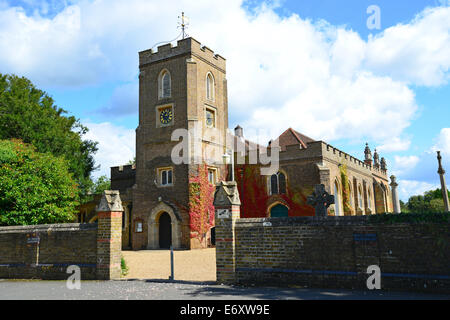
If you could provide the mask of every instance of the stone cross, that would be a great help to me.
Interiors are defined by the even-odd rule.
[[[315,215],[318,216],[327,216],[327,208],[332,204],[334,204],[334,196],[329,194],[325,191],[325,186],[322,184],[317,184],[319,185],[315,185],[315,190],[313,194],[307,197],[307,203],[315,207]]]

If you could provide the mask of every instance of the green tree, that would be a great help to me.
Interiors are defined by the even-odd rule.
[[[443,199],[441,189],[438,189],[426,191],[423,195],[419,195],[411,196],[408,201],[405,205],[406,210],[402,212],[423,213],[440,213],[445,211]],[[450,197],[450,191],[449,194]]]
[[[78,203],[78,194],[77,186],[69,170],[69,163],[62,157],[56,157],[49,153],[37,153],[34,147],[19,140],[12,140],[0,140],[0,225],[25,225],[69,222],[74,220],[75,207]]]
[[[43,91],[38,89],[26,78],[13,75],[0,75],[0,139],[20,139],[24,142],[34,145],[37,151],[43,153],[49,152],[58,157],[62,156],[68,161],[69,169],[78,185],[80,195],[87,193],[92,184],[90,177],[91,172],[96,169],[93,156],[97,149],[97,142],[89,140],[83,140],[83,136],[87,133],[88,129],[81,124],[74,116],[64,116],[67,112],[55,105],[54,100]]]
[[[104,190],[109,190],[111,189],[111,185],[110,180],[106,175],[102,175],[93,182],[91,184],[88,189],[88,192],[85,194],[83,194],[80,200],[81,203],[86,203],[91,201],[94,199],[94,195],[103,193]]]
[[[93,194],[100,194],[105,190],[110,190],[111,188],[111,184],[110,180],[106,175],[102,175],[96,180],[93,186],[92,191]]]

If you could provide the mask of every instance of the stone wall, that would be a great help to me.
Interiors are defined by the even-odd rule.
[[[369,276],[366,269],[371,265],[378,265],[381,270],[381,289],[390,290],[406,290],[444,292],[450,292],[450,223],[395,223],[391,224],[370,222],[370,216],[316,217],[264,218],[236,219],[216,219],[216,233],[218,238],[225,234],[224,239],[229,246],[216,246],[217,261],[227,260],[227,275],[222,279],[218,270],[218,282],[273,284],[296,285],[314,287],[349,288],[367,289],[366,282]]]
[[[70,276],[66,272],[68,265],[78,265],[81,269],[81,279],[96,279],[97,249],[97,224],[82,224],[72,223],[70,224],[0,227],[0,278],[19,278],[26,279],[30,278],[51,279],[66,279]]]
[[[23,226],[0,227],[0,278],[21,279],[67,279],[71,275],[66,273],[68,266],[77,265],[81,270],[81,280],[90,280],[95,279],[106,280],[120,278],[121,268],[122,207],[118,191],[105,190],[97,208],[98,214],[98,223],[84,224],[75,223]]]

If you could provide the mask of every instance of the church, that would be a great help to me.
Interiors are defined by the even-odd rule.
[[[191,214],[193,202],[192,178],[204,174],[210,187],[222,180],[233,180],[237,181],[241,202],[241,217],[281,217],[314,215],[314,210],[305,200],[313,192],[315,184],[324,184],[327,191],[335,196],[335,204],[329,207],[328,215],[367,215],[394,211],[385,159],[365,145],[363,161],[323,141],[316,140],[289,128],[263,148],[244,138],[244,128],[237,126],[231,134],[228,128],[228,109],[226,67],[226,59],[191,37],[177,41],[176,47],[169,44],[159,46],[156,51],[149,49],[139,53],[139,122],[136,132],[136,164],[111,167],[111,190],[119,190],[124,209],[122,224],[122,248],[135,250],[168,248],[181,249],[203,248],[214,244],[214,211],[206,205],[202,207],[208,217],[198,229]],[[269,174],[261,172],[268,166],[250,161],[254,149],[278,155],[276,170]],[[98,196],[92,202],[80,206],[78,222],[96,222],[95,207],[99,200]],[[230,151],[232,161],[226,162],[224,156]],[[179,153],[180,140],[187,146]],[[197,133],[197,139],[189,139],[192,132]],[[183,161],[174,161],[180,153]],[[229,150],[230,136],[233,151]]]

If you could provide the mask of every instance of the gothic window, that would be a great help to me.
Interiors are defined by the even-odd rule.
[[[279,190],[279,194],[286,194],[286,179],[284,174],[280,172],[279,171],[278,176]]]
[[[286,178],[284,173],[280,172],[279,172],[275,174],[273,174],[270,178],[270,187],[269,194],[273,195],[276,194],[286,194]]]
[[[349,191],[350,205],[351,207],[355,206],[353,204],[354,200],[353,197],[353,193],[352,186],[350,180],[348,182],[349,187]]]
[[[368,191],[368,196],[367,194],[368,203],[367,205],[370,210],[372,206],[371,201],[371,193],[369,188]]]
[[[206,95],[208,100],[214,100],[214,79],[211,73],[209,73],[207,74],[206,83]]]
[[[160,74],[159,81],[159,98],[167,98],[171,97],[171,78],[170,73],[166,70],[165,70]]]
[[[358,191],[358,200],[359,208],[361,208],[362,210],[363,207],[362,192],[361,184],[360,186],[359,184]]]

